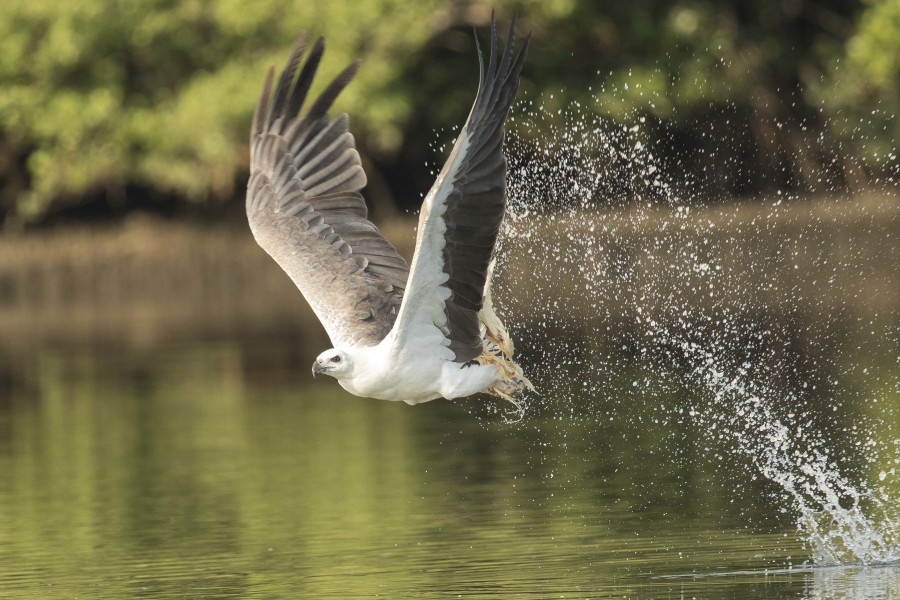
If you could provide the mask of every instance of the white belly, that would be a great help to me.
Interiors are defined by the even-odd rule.
[[[494,366],[473,364],[466,366],[439,357],[415,356],[399,357],[389,352],[379,351],[376,346],[372,351],[358,358],[360,364],[355,365],[353,376],[338,381],[346,390],[358,396],[417,404],[443,397],[448,399],[468,396],[479,392],[492,385],[500,375]]]

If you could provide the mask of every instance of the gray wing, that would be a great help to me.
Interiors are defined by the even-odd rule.
[[[325,47],[320,37],[300,69],[305,39],[302,35],[295,45],[272,95],[273,72],[271,68],[255,111],[251,133],[251,170],[246,201],[248,220],[256,241],[292,279],[322,322],[334,346],[375,345],[388,334],[397,316],[408,276],[409,266],[367,218],[367,208],[359,191],[367,184],[345,113],[330,120],[326,111],[355,74],[359,62],[352,63],[326,87],[301,119],[299,115]]]
[[[490,56],[486,72],[479,48],[480,80],[475,102],[451,154],[426,198],[420,216],[416,248],[411,275],[396,329],[398,336],[428,336],[428,328],[439,330],[442,344],[452,350],[452,361],[466,362],[480,355],[483,347],[477,314],[481,310],[490,261],[505,211],[507,162],[503,153],[504,121],[515,98],[529,39],[515,50],[515,21],[511,23],[504,52],[499,58],[496,25],[492,17]],[[399,339],[401,344],[410,343],[410,339]]]

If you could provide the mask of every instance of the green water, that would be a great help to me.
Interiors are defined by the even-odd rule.
[[[306,354],[292,355],[288,345],[220,342],[124,353],[79,349],[42,353],[24,378],[0,387],[0,598],[338,598],[355,597],[670,598],[900,598],[899,567],[810,568],[808,549],[797,534],[790,511],[772,484],[763,480],[716,438],[684,421],[657,419],[677,409],[693,392],[670,374],[636,363],[602,397],[582,398],[561,389],[546,390],[520,422],[509,422],[483,398],[415,406],[360,399],[347,395],[331,380],[309,380]],[[577,389],[577,376],[557,378],[556,386]],[[641,391],[627,390],[637,375],[642,378]],[[836,436],[852,452],[854,440]]]

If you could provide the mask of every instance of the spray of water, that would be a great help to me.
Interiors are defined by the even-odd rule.
[[[707,396],[689,411],[693,421],[729,443],[740,460],[779,488],[817,565],[876,564],[900,561],[900,500],[879,483],[900,473],[900,440],[876,442],[871,433],[879,424],[861,419],[850,432],[856,453],[868,462],[855,470],[845,468],[827,433],[815,426],[814,413],[826,406],[838,411],[843,401],[833,396],[815,404],[806,397],[807,388],[789,359],[770,350],[767,362],[748,359],[747,345],[763,349],[778,346],[778,332],[754,322],[748,298],[778,292],[768,273],[774,267],[744,248],[754,246],[756,232],[767,232],[786,217],[781,192],[766,214],[741,219],[739,226],[727,227],[679,197],[672,182],[677,175],[647,149],[643,119],[637,115],[627,126],[603,119],[578,106],[549,110],[546,103],[526,100],[517,107],[509,140],[511,214],[501,240],[503,255],[543,270],[516,279],[517,269],[509,269],[507,296],[524,295],[526,305],[539,301],[543,314],[538,325],[547,331],[574,321],[589,328],[612,322],[629,322],[638,352],[655,358],[660,368],[676,369]],[[551,349],[533,368],[538,377],[564,365],[570,352]],[[874,464],[896,464],[872,486],[861,473]],[[608,364],[582,363],[580,370],[611,368]]]
[[[900,513],[896,502],[882,490],[868,488],[864,482],[855,482],[841,473],[840,465],[829,457],[828,439],[786,424],[774,413],[773,402],[779,395],[762,380],[747,376],[752,366],[746,363],[730,374],[720,358],[728,349],[701,346],[682,340],[665,330],[656,330],[656,338],[660,343],[678,347],[690,366],[689,377],[701,384],[712,394],[711,411],[698,414],[697,422],[706,426],[713,425],[733,438],[738,450],[759,473],[782,489],[797,516],[797,525],[803,539],[810,545],[814,562],[820,565],[863,564],[882,564],[900,560]],[[871,440],[865,440],[865,446],[873,446]],[[799,399],[787,398],[789,403]]]

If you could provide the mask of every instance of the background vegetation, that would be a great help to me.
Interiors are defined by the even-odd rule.
[[[653,152],[686,173],[685,190],[706,201],[757,194],[784,188],[812,192],[854,190],[873,183],[894,182],[900,78],[900,2],[893,0],[848,1],[765,0],[724,3],[708,0],[604,2],[561,0],[424,1],[372,0],[329,2],[262,0],[251,5],[237,0],[33,0],[0,4],[0,218],[5,228],[122,213],[137,208],[180,213],[197,209],[238,214],[247,172],[249,119],[267,67],[281,62],[299,31],[326,36],[329,44],[318,85],[357,56],[365,58],[357,79],[339,101],[338,109],[349,112],[370,177],[368,196],[382,218],[398,208],[413,209],[431,182],[425,159],[439,161],[432,131],[449,132],[464,119],[476,85],[473,26],[484,40],[493,5],[504,23],[516,12],[520,31],[534,33],[521,93],[546,105],[548,114],[575,101],[585,110],[625,123],[644,117]]]

